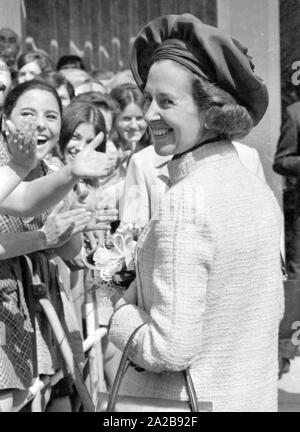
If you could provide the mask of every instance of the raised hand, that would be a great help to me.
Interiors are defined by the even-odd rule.
[[[106,204],[105,206],[101,206],[97,203],[99,198],[97,196],[97,187],[91,186],[84,182],[81,181],[77,183],[75,192],[73,194],[73,198],[70,204],[70,209],[83,208],[92,213],[92,218],[87,227],[87,231],[98,230],[102,231],[110,228],[110,223],[116,221],[118,218],[118,210],[114,208],[109,208]],[[95,233],[96,238],[99,237]]]
[[[6,139],[7,144],[11,157],[11,163],[27,171],[30,171],[37,165],[38,161],[36,150],[37,146],[37,139],[36,122],[28,120],[24,122],[24,126],[21,131],[16,129],[14,124],[8,119],[4,124],[4,128],[3,133]]]
[[[101,131],[84,149],[79,152],[71,163],[71,172],[74,177],[79,179],[82,178],[99,178],[108,176],[111,173],[113,161],[104,153],[96,152],[95,149],[103,142],[104,135]]]
[[[64,203],[60,202],[49,215],[44,225],[40,231],[45,235],[46,248],[54,248],[59,247],[66,243],[74,235],[86,230],[91,218],[91,213],[82,208],[78,208],[73,210],[63,211]]]

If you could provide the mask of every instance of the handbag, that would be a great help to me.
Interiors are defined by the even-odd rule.
[[[110,393],[104,392],[99,392],[96,407],[97,412],[212,412],[212,402],[198,401],[189,368],[183,371],[183,373],[189,398],[189,401],[184,401],[150,397],[118,395],[121,384],[128,367],[133,364],[128,359],[128,354],[133,340],[139,329],[147,323],[143,323],[133,331],[125,347],[112,388]]]

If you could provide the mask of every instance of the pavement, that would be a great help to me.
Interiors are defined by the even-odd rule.
[[[281,378],[278,382],[278,408],[279,412],[300,412],[300,357],[295,357],[291,362],[290,369],[288,373],[283,374]]]

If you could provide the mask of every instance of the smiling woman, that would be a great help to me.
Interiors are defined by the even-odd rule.
[[[17,60],[18,76],[18,82],[22,83],[33,79],[43,72],[53,71],[53,66],[50,58],[44,51],[40,50],[31,51],[24,53],[19,56]]]
[[[278,203],[267,185],[243,166],[231,139],[247,135],[262,118],[268,106],[268,93],[264,82],[255,74],[252,59],[243,45],[218,29],[205,24],[191,14],[160,16],[146,25],[138,34],[133,44],[131,58],[131,68],[139,88],[145,92],[146,103],[144,116],[153,131],[155,152],[172,158],[168,163],[169,190],[160,201],[157,211],[145,228],[138,241],[136,258],[137,278],[121,298],[114,299],[115,311],[110,322],[109,336],[121,351],[137,328],[129,354],[131,363],[121,388],[122,395],[187,400],[189,395],[180,371],[189,370],[194,383],[198,400],[212,401],[214,411],[275,411],[277,407],[278,329],[283,310],[283,296],[280,251],[281,218]]]
[[[188,71],[181,65],[169,60],[155,62],[153,66],[145,90],[145,118],[151,126],[154,138],[154,146],[157,153],[163,156],[172,155],[181,153],[192,146],[199,141],[203,134],[205,117],[193,102],[192,89],[192,73]],[[181,83],[180,87],[177,82]]]
[[[11,112],[10,113],[7,106],[5,110],[6,115],[13,123],[17,129],[22,130],[28,121],[35,123],[37,134],[37,155],[39,160],[42,160],[53,148],[57,143],[61,126],[61,114],[62,110],[60,101],[53,92],[53,94],[41,87],[30,90],[30,89],[18,99]],[[7,103],[9,106],[9,101]]]
[[[81,150],[86,147],[86,145],[92,141],[99,132],[103,132],[104,137],[100,146],[95,150],[105,153],[106,145],[106,127],[105,120],[100,110],[92,104],[88,103],[88,102],[74,101],[67,107],[64,112],[61,131],[59,141],[59,147],[61,156],[64,160],[67,163],[73,160],[77,153]]]
[[[129,150],[133,153],[147,146],[151,143],[151,134],[148,125],[144,118],[143,111],[144,99],[142,94],[135,84],[127,83],[116,87],[111,92],[111,96],[116,103],[117,107],[113,126],[114,132],[113,139],[118,146],[125,150]]]

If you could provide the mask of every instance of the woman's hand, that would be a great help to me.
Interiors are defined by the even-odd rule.
[[[102,230],[110,229],[110,223],[118,220],[118,210],[114,208],[110,208],[99,206],[97,203],[97,192],[96,188],[86,184],[83,180],[76,185],[76,189],[72,197],[70,205],[70,209],[84,208],[92,213],[93,218],[88,225],[88,230]],[[94,236],[98,237],[97,232]]]
[[[109,157],[104,153],[96,152],[95,149],[103,142],[104,135],[101,131],[87,146],[76,155],[74,159],[71,163],[71,174],[76,178],[99,178],[108,176],[111,172],[113,163]]]
[[[97,231],[90,231],[84,233],[84,237],[86,250],[88,254],[89,255],[93,254],[96,250],[98,246],[98,244],[99,244],[103,243],[101,241],[99,242],[98,236],[96,236]],[[104,232],[102,231],[101,231],[102,233]]]
[[[110,223],[118,220],[119,215],[117,209],[112,209],[109,208],[101,210],[96,210],[95,213],[95,217],[96,221],[99,225],[98,229],[102,230],[109,229],[110,229]]]
[[[91,218],[91,213],[82,208],[60,212],[64,208],[64,203],[60,202],[49,215],[44,225],[40,231],[44,234],[45,240],[45,248],[54,248],[59,247],[66,243],[74,235],[86,230]]]
[[[127,304],[131,304],[136,305],[137,303],[137,283],[135,279],[130,285],[126,291],[117,290],[115,294],[111,297],[111,301],[114,308],[116,310],[123,305]]]
[[[19,168],[23,169],[29,172],[37,165],[38,161],[36,150],[37,146],[37,139],[36,122],[28,121],[24,122],[24,125],[22,131],[16,129],[14,124],[10,120],[6,120],[4,124],[4,129],[3,133],[6,139],[7,144],[11,157],[10,163],[15,165]]]

